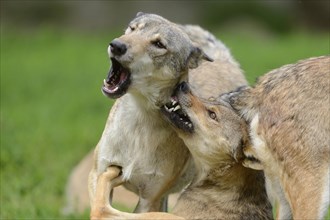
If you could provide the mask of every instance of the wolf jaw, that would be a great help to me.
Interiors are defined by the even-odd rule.
[[[176,127],[184,131],[191,133],[193,133],[194,129],[194,126],[186,112],[184,110],[179,103],[177,98],[176,96],[172,96],[171,98],[171,102],[170,102],[165,105],[161,107],[161,111],[170,122]]]
[[[103,84],[102,90],[103,94],[109,97],[110,98],[118,98],[125,94],[127,91],[131,82],[130,78],[131,74],[129,70],[123,67],[115,58],[111,58],[112,65],[109,71],[108,75],[106,79],[104,79]]]

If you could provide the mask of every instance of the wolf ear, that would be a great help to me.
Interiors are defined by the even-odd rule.
[[[241,109],[246,107],[248,100],[249,94],[251,87],[245,85],[239,87],[235,90],[228,93],[221,94],[219,98],[218,97],[219,101],[227,103],[237,112],[239,112]]]
[[[197,47],[193,47],[192,51],[191,51],[187,60],[187,65],[189,69],[193,69],[198,67],[202,60],[207,60],[205,61],[213,62],[213,59],[211,58],[206,54],[199,48]]]
[[[144,12],[138,12],[136,15],[136,17],[139,17],[145,14]]]

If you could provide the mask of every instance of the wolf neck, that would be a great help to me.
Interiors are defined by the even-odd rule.
[[[130,92],[138,104],[143,106],[147,111],[159,111],[160,107],[161,107],[169,101],[170,101],[170,97],[173,92],[173,90],[178,81],[178,79],[172,79],[174,80],[166,81],[161,81],[150,83],[147,85],[145,85],[138,90],[135,89]]]
[[[209,167],[201,167],[196,164],[197,168],[197,172],[194,180],[192,186],[199,188],[204,188],[204,187],[216,189],[217,192],[221,192],[221,195],[228,194],[233,195],[239,197],[247,197],[251,195],[250,202],[254,201],[253,195],[264,195],[265,200],[267,197],[264,185],[264,180],[263,173],[260,171],[249,169],[242,166],[241,163],[237,163],[237,162],[233,160],[226,163],[219,164],[215,166]]]

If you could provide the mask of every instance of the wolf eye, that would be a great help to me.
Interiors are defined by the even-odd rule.
[[[214,120],[218,119],[217,118],[217,117],[216,113],[210,110],[207,110],[208,112],[209,117]]]
[[[163,44],[158,40],[154,41],[153,40],[152,44],[157,47],[161,49],[166,49],[165,45]]]
[[[131,25],[130,25],[126,28],[125,33],[126,34],[130,33],[134,31],[135,31],[136,27]]]

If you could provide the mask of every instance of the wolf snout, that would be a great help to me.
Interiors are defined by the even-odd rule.
[[[116,39],[112,41],[109,45],[111,53],[114,55],[120,56],[126,53],[127,49],[127,48],[126,44],[117,39]]]

